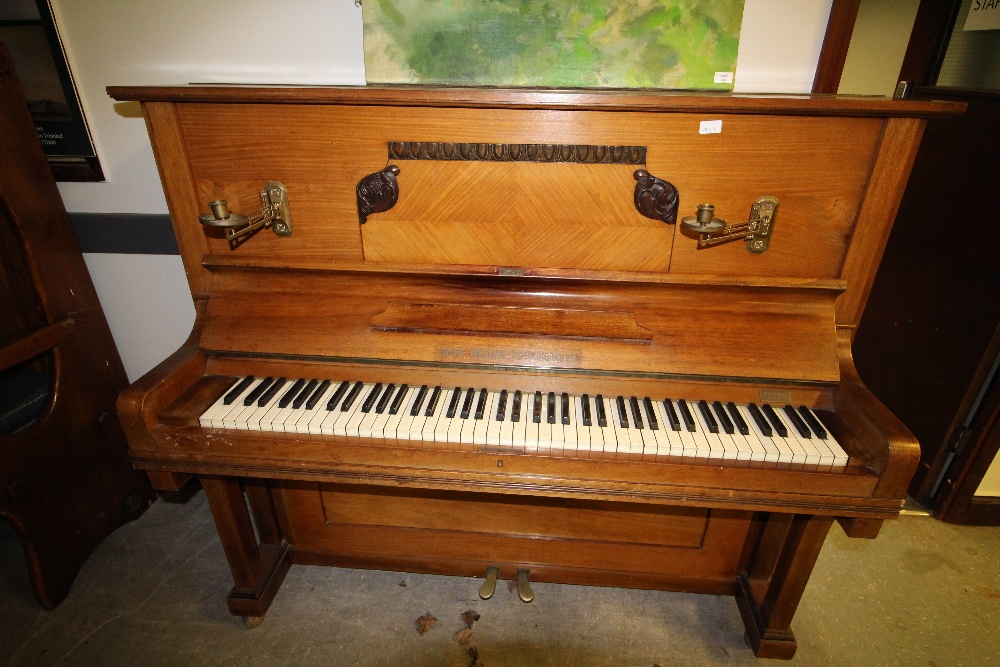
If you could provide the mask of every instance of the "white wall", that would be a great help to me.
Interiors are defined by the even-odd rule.
[[[855,27],[850,44],[838,92],[842,94],[877,95],[893,96],[920,0],[861,0]]]
[[[66,183],[59,186],[68,211],[107,213],[167,213],[144,123],[132,107],[115,104],[106,94],[106,86],[206,83],[364,84],[361,9],[351,0],[297,0],[292,3],[249,0],[50,0],[107,181],[100,184]],[[129,376],[133,380],[176,349],[188,335],[194,315],[179,258],[115,255],[86,256]],[[736,78],[736,91],[802,93],[810,90],[832,0],[746,0]]]

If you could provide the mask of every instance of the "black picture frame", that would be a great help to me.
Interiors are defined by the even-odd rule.
[[[35,125],[56,181],[105,181],[104,176],[61,44],[48,0],[20,0],[0,9],[0,41],[6,44],[23,87]]]

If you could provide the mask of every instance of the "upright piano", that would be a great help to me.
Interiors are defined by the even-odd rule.
[[[927,118],[962,112],[959,104],[833,97],[676,94],[646,92],[364,87],[111,87],[116,100],[141,102],[197,312],[195,329],[183,347],[121,395],[118,406],[134,460],[160,490],[175,489],[193,475],[203,484],[234,578],[228,608],[251,626],[261,621],[292,562],[482,577],[481,595],[488,598],[498,578],[518,581],[519,595],[529,602],[533,580],[734,595],[756,655],[789,659],[797,648],[790,622],[833,520],[852,537],[874,538],[884,520],[896,517],[918,458],[918,443],[859,380],[850,346]]]

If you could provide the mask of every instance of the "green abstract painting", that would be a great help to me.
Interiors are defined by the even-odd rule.
[[[368,83],[414,83],[462,85],[655,88],[728,90],[733,86],[744,0],[363,0],[365,66]]]

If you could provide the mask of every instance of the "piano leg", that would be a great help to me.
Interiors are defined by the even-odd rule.
[[[245,480],[246,496],[238,478],[205,476],[201,479],[232,573],[234,585],[226,601],[231,614],[245,616],[248,629],[260,623],[290,567],[289,544],[281,537],[272,494],[269,488],[260,480]]]
[[[790,625],[826,536],[832,524],[833,518],[804,515],[769,514],[756,536],[756,544],[745,559],[746,567],[737,577],[736,600],[746,628],[746,638],[757,657],[765,658],[792,659],[797,647]]]

